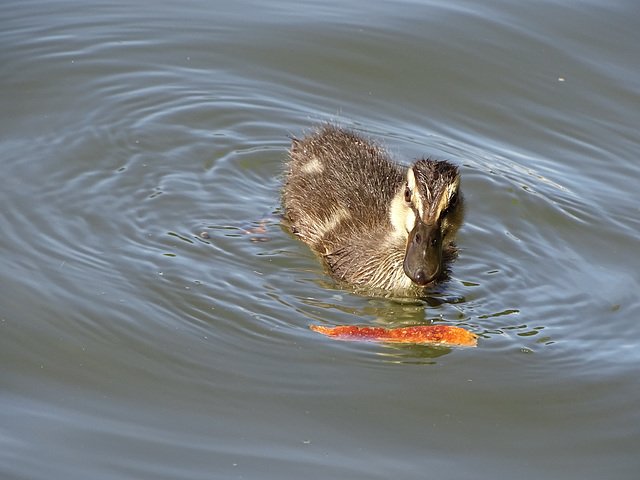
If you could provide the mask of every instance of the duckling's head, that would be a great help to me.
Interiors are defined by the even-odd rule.
[[[464,212],[462,197],[459,186],[459,173],[456,166],[445,161],[438,161],[430,159],[420,159],[408,169],[405,185],[395,194],[390,211],[390,220],[394,228],[394,234],[406,240],[406,249],[403,267],[405,273],[416,285],[425,286],[437,280],[443,274],[443,251],[452,248],[453,239],[463,220]]]

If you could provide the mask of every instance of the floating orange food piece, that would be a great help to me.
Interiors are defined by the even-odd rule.
[[[435,344],[466,346],[476,346],[478,336],[460,327],[441,325],[435,325],[404,327],[390,329],[379,327],[340,326],[330,327],[311,325],[310,329],[336,339],[350,341],[368,341],[402,343]]]

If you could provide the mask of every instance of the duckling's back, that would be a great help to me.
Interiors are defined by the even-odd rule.
[[[293,140],[288,171],[283,194],[283,202],[293,231],[319,253],[329,254],[353,242],[353,238],[367,233],[390,228],[389,207],[394,196],[405,182],[405,173],[387,158],[385,151],[379,146],[349,132],[327,125],[315,133],[300,140]]]

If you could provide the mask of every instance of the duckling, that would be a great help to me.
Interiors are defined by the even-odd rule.
[[[449,162],[422,158],[406,169],[393,162],[381,146],[350,131],[327,124],[314,133],[299,140],[293,139],[282,197],[286,220],[291,231],[323,258],[333,276],[339,280],[361,287],[394,292],[422,289],[446,277],[447,264],[457,256],[453,238],[463,221],[464,211],[458,168]]]

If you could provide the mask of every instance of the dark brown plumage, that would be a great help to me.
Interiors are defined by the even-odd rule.
[[[454,237],[464,218],[457,167],[447,162],[421,158],[407,169],[391,161],[384,149],[352,132],[326,125],[313,134],[299,140],[293,140],[283,194],[283,204],[291,230],[323,258],[334,276],[343,281],[360,286],[391,291],[407,291],[426,286],[442,278],[446,269],[446,263],[455,256]]]

